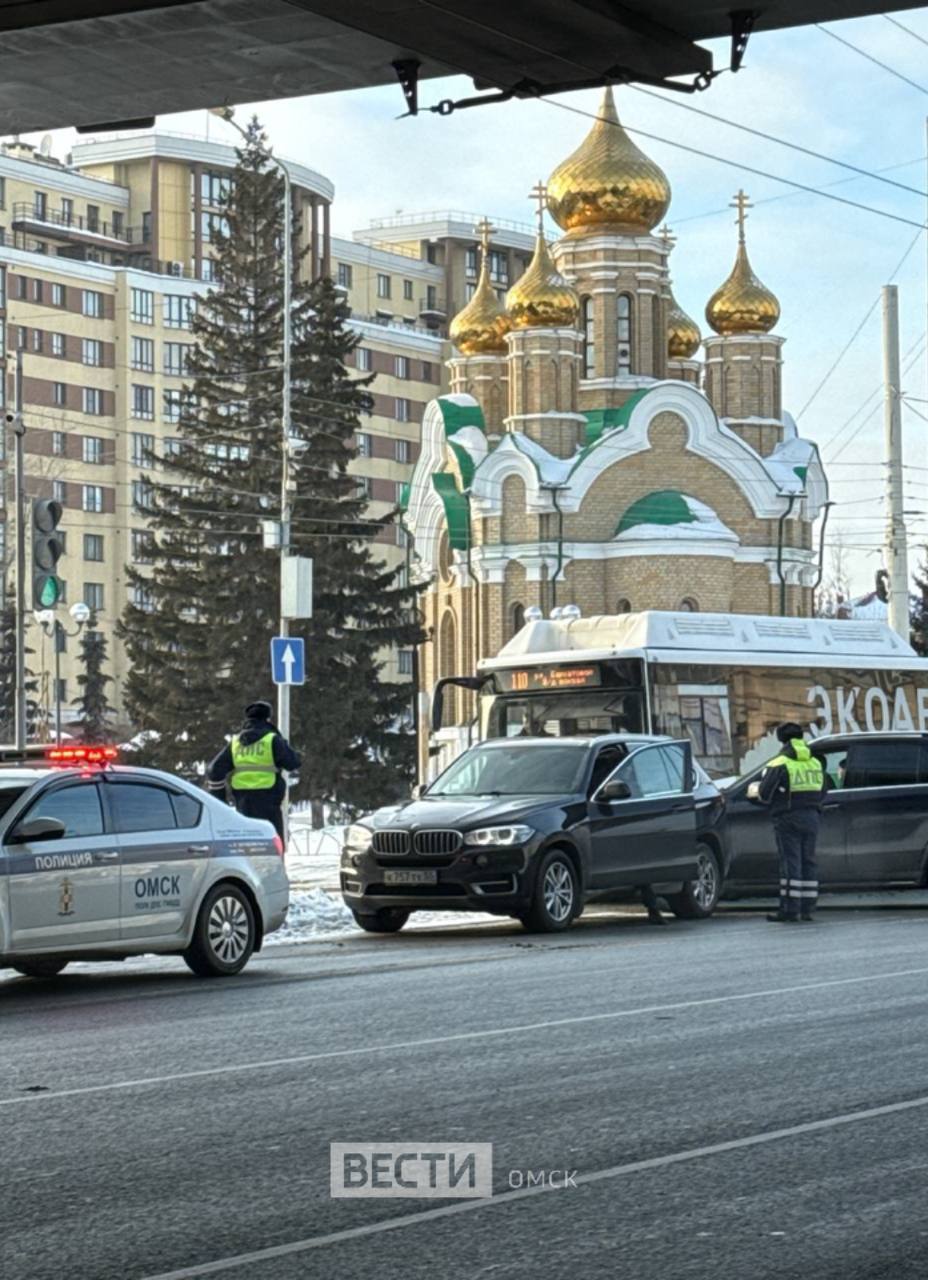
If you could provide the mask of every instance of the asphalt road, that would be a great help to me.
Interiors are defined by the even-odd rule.
[[[270,949],[234,981],[198,982],[175,960],[123,972],[112,966],[44,983],[16,980],[0,983],[0,1276],[5,1280],[127,1280],[214,1275],[229,1280],[416,1278],[715,1280],[904,1278],[928,1276],[928,911],[898,909],[830,912],[815,927],[769,927],[755,914],[729,909],[711,922],[650,929],[639,916],[595,915],[560,937],[534,940],[510,925]],[[495,1196],[488,1200],[333,1200],[329,1194],[329,1142],[493,1142]],[[517,1171],[575,1170],[576,1186],[511,1194]]]

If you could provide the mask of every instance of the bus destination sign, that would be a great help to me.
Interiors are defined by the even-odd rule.
[[[602,676],[599,664],[578,665],[559,665],[546,666],[542,665],[510,670],[498,671],[496,677],[502,691],[522,692],[531,691],[558,691],[602,687]]]

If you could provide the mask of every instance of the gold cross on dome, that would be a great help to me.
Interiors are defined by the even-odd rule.
[[[538,229],[540,233],[543,231],[543,219],[547,198],[547,185],[540,179],[529,193],[530,197],[536,201],[538,206],[537,211]]]
[[[480,240],[484,259],[485,259],[489,251],[492,235],[496,233],[496,229],[485,216],[476,225],[474,229]]]
[[[737,222],[739,229],[739,241],[743,243],[745,238],[744,233],[744,225],[748,209],[753,207],[746,193],[740,188],[729,206],[737,209]]]

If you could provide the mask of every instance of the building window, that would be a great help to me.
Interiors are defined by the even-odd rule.
[[[149,564],[153,562],[155,545],[153,535],[150,531],[135,529],[132,533],[132,557],[135,564]]]
[[[173,376],[185,376],[188,372],[188,362],[190,349],[190,344],[174,342],[166,342],[164,346],[164,373]]]
[[[95,233],[99,231],[99,206],[87,204],[86,225],[88,231]]]
[[[89,464],[102,464],[104,460],[104,442],[102,438],[90,436],[84,436],[82,439],[82,462]]]
[[[525,608],[523,604],[516,603],[511,606],[510,613],[510,637],[514,636],[522,629],[525,624]]]
[[[99,340],[86,338],[82,340],[82,363],[85,365],[99,367],[103,365],[103,343]]]
[[[407,301],[412,301],[414,297],[414,285],[412,280],[404,279],[403,284],[403,298]]]
[[[103,294],[98,291],[85,289],[81,291],[82,295],[82,304],[81,308],[83,316],[91,318],[103,318],[104,313]]]
[[[36,329],[32,329],[32,351],[37,354],[42,353],[43,347],[43,331]]]
[[[466,274],[476,276],[478,269],[478,255],[476,247],[472,246],[466,250],[465,263]]]
[[[632,300],[629,294],[622,294],[618,295],[617,304],[617,372],[619,376],[630,375],[632,364]]]
[[[131,405],[131,416],[137,419],[154,420],[154,388],[146,385],[133,384],[131,390],[132,394]]]
[[[134,606],[141,611],[150,612],[153,610],[153,603],[151,590],[148,586],[139,584],[133,587],[132,600]]]
[[[396,356],[394,359],[394,373],[397,378],[406,379],[410,378],[410,362],[408,357],[404,356]]]
[[[111,231],[114,238],[122,239],[124,235],[124,214],[120,211],[113,211],[111,218]]]
[[[362,372],[370,372],[372,368],[371,350],[363,347],[358,347],[356,351],[356,359],[357,369]]]
[[[594,328],[593,315],[593,299],[588,296],[584,296],[581,303],[581,318],[583,337],[583,359],[584,377],[589,378],[594,376],[595,368]]]
[[[163,417],[164,421],[175,424],[181,421],[185,409],[189,409],[195,402],[193,394],[185,390],[166,390],[163,394]]]
[[[395,400],[395,420],[402,422],[409,422],[411,419],[411,405],[409,400],[398,396]]]
[[[148,338],[132,337],[131,342],[131,366],[134,370],[152,373],[154,370],[154,341]]]
[[[96,388],[84,387],[82,390],[82,409],[84,413],[94,415],[103,415],[103,395],[102,391]]]
[[[142,239],[144,243],[150,243],[152,235],[152,215],[151,211],[144,211],[142,214]]]
[[[67,387],[65,383],[61,382],[53,382],[53,402],[56,407],[67,407]]]
[[[360,475],[357,479],[357,493],[359,497],[370,499],[372,492],[372,481],[370,477]]]
[[[33,300],[38,303],[43,303],[44,297],[44,283],[41,279],[35,278],[33,281]]]
[[[698,603],[693,597],[684,597],[679,604],[679,610],[686,612],[699,612],[699,607]]]
[[[378,298],[387,299],[391,298],[391,278],[388,274],[377,273],[377,294]]]
[[[19,326],[16,332],[16,345],[18,350],[25,350],[27,345],[28,331],[25,326]]]
[[[132,482],[132,498],[134,506],[139,510],[147,512],[151,510],[153,505],[153,489],[149,481],[145,480],[137,480]]]
[[[28,297],[28,278],[24,276],[20,275],[16,277],[16,295],[19,300],[26,300]]]
[[[232,183],[230,174],[219,171],[208,170],[201,172],[200,179],[201,204],[213,207],[219,207],[227,203],[230,197]]]
[[[53,491],[52,495],[54,500],[58,502],[63,506],[67,506],[67,489],[66,482],[61,480],[54,480],[52,486]]]
[[[53,456],[65,456],[65,434],[61,431],[54,431],[52,434],[52,452]],[[64,384],[56,384],[54,385],[63,387]]]
[[[34,194],[33,212],[36,219],[45,220],[47,216],[47,196],[45,192],[36,191]]]
[[[104,540],[102,535],[85,533],[83,536],[83,557],[85,561],[99,562],[103,562],[104,558]],[[85,595],[85,603],[89,603]]]
[[[405,439],[397,439],[395,442],[395,460],[400,463],[409,463],[411,459],[411,442]]]
[[[6,209],[6,202],[5,195],[6,197],[5,179],[4,177],[0,177],[0,209]]]
[[[347,289],[351,289],[353,280],[351,264],[343,263],[337,263],[337,284],[341,287]]]
[[[406,649],[402,649],[397,652],[398,673],[403,676],[411,676],[413,673],[413,654],[411,650]]]
[[[504,284],[508,284],[508,265],[507,256],[505,252],[490,250],[488,255],[489,259],[489,272],[492,283]]]
[[[224,215],[210,212],[202,212],[200,224],[201,234],[201,240],[206,244],[212,243],[222,236],[228,237],[230,230],[229,220]]]
[[[60,201],[60,212],[61,222],[66,225],[71,225],[73,220],[74,208],[74,203],[72,198],[62,197]]]
[[[368,433],[360,432],[356,434],[357,457],[370,458],[372,455],[372,436]]]
[[[133,432],[131,438],[132,445],[131,450],[131,461],[134,466],[145,469],[151,468],[155,463],[152,456],[154,449],[154,436],[150,434]]]
[[[167,295],[164,299],[164,327],[179,329],[189,329],[193,312],[193,301],[189,296]]]
[[[423,361],[421,365],[421,378],[423,381],[430,382],[433,380],[433,368],[432,363]]]
[[[60,307],[65,307],[65,288],[62,284],[53,283],[51,287],[51,302],[53,306]]]
[[[56,357],[63,358],[66,353],[66,344],[65,335],[58,333],[53,333],[50,335],[51,343],[51,354]]]
[[[83,590],[83,599],[93,613],[98,613],[104,609],[104,588],[103,583],[85,582]]]
[[[630,600],[624,597],[620,597],[617,602],[615,610],[616,614],[629,614],[632,610]]]
[[[154,293],[149,290],[132,287],[131,292],[131,301],[130,318],[135,323],[150,325],[154,324]]]
[[[86,512],[97,513],[103,513],[103,490],[102,486],[96,485],[82,485],[82,510]]]

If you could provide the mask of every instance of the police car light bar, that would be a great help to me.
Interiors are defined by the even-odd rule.
[[[113,746],[57,746],[46,749],[45,758],[51,763],[62,765],[73,764],[93,764],[104,765],[118,759],[118,749]]]

